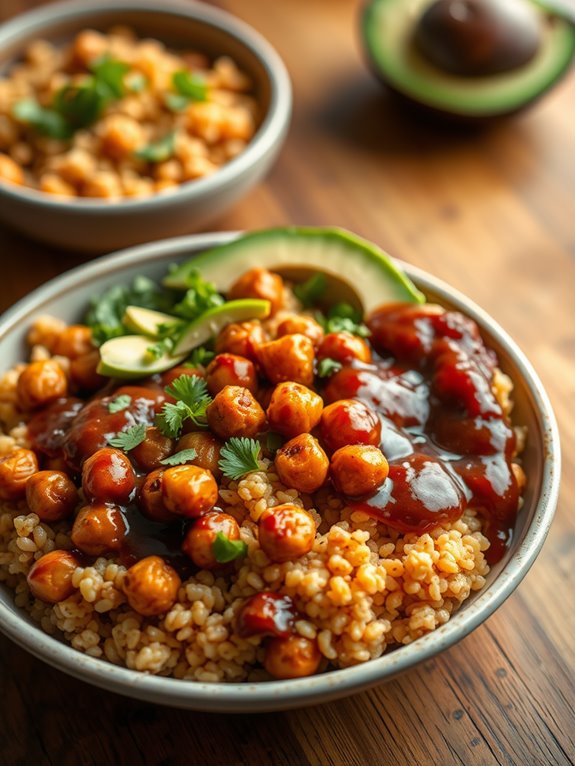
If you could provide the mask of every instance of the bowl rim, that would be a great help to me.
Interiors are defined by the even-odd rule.
[[[162,704],[215,712],[267,711],[293,708],[340,697],[374,686],[434,656],[464,637],[491,615],[515,589],[528,572],[544,543],[557,505],[560,477],[560,448],[558,427],[549,399],[538,376],[525,356],[508,334],[484,311],[458,291],[419,268],[397,260],[398,265],[424,290],[429,290],[475,319],[510,356],[526,384],[541,419],[544,454],[541,491],[530,526],[526,529],[520,546],[491,584],[477,594],[474,601],[466,608],[455,613],[448,622],[413,642],[379,658],[355,666],[301,679],[252,683],[248,682],[214,684],[152,676],[85,655],[28,623],[19,612],[14,613],[4,604],[0,602],[0,631],[36,656],[63,671],[95,685],[122,694]],[[128,248],[79,266],[51,280],[20,300],[0,318],[0,339],[20,326],[30,313],[40,310],[43,304],[99,277],[112,275],[138,263],[142,268],[204,250],[234,239],[241,232],[219,232],[180,237]]]
[[[144,198],[124,198],[112,201],[90,198],[65,199],[31,188],[8,183],[0,183],[0,194],[22,203],[42,206],[62,212],[98,215],[103,212],[113,214],[145,210],[150,206],[169,207],[175,199],[191,202],[197,199],[217,194],[220,190],[240,177],[261,158],[272,152],[287,130],[292,112],[292,86],[285,64],[270,43],[250,25],[225,11],[194,0],[163,0],[160,6],[153,0],[62,0],[18,15],[0,26],[0,52],[7,45],[22,38],[26,39],[50,29],[53,22],[77,21],[88,26],[91,17],[100,12],[142,11],[197,20],[223,32],[238,42],[255,56],[265,71],[270,89],[270,98],[267,110],[256,132],[243,151],[220,167],[212,175],[184,182],[165,193],[156,193]]]

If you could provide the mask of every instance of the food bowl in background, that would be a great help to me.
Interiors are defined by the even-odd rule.
[[[0,27],[0,73],[7,70],[31,41],[41,38],[54,42],[65,42],[82,29],[90,28],[103,31],[114,25],[128,25],[139,35],[158,39],[173,47],[192,47],[212,57],[228,56],[253,80],[255,97],[260,105],[261,119],[255,134],[243,151],[209,176],[186,182],[170,191],[143,198],[109,201],[87,198],[65,199],[11,183],[0,183],[0,220],[33,238],[62,248],[93,252],[103,252],[201,229],[243,197],[268,171],[279,151],[287,133],[291,111],[291,85],[285,67],[274,49],[253,29],[226,13],[200,2],[171,0],[159,4],[151,0],[77,0],[50,5],[17,17]]]
[[[560,449],[558,431],[551,405],[539,379],[522,352],[497,323],[462,294],[419,269],[401,263],[408,275],[430,300],[463,312],[477,322],[487,344],[497,352],[501,367],[514,381],[514,421],[528,427],[527,445],[521,457],[527,478],[523,507],[519,514],[511,543],[503,558],[489,573],[485,587],[470,597],[448,622],[430,633],[377,659],[351,667],[301,679],[280,681],[212,684],[158,677],[119,667],[84,654],[44,633],[27,614],[14,605],[13,592],[0,587],[0,630],[34,655],[65,672],[95,685],[129,696],[171,706],[217,712],[258,712],[294,708],[339,698],[382,683],[443,651],[475,629],[493,613],[514,590],[529,570],[542,546],[550,526],[557,502],[560,473]],[[130,282],[139,273],[159,280],[168,265],[228,241],[235,235],[227,233],[198,235],[140,246],[95,261],[66,273],[33,292],[7,312],[0,323],[0,355],[3,372],[25,357],[25,340],[29,326],[37,315],[49,313],[72,323],[82,318],[92,297],[114,285]]]

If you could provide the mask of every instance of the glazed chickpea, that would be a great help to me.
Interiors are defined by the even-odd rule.
[[[72,579],[75,570],[80,564],[76,557],[68,551],[60,550],[53,550],[40,558],[33,564],[27,576],[28,585],[33,596],[45,602],[55,604],[71,596],[74,590]]]
[[[187,533],[182,544],[183,551],[193,562],[197,566],[204,569],[212,569],[221,567],[222,563],[217,560],[213,551],[213,547],[217,534],[221,533],[230,540],[240,540],[240,531],[237,521],[230,515],[218,512],[209,512],[197,520]]]
[[[136,461],[137,465],[144,471],[149,472],[161,468],[161,461],[166,458],[174,452],[174,440],[166,436],[156,427],[147,427],[146,432],[145,439],[138,445],[130,451],[131,458]]]
[[[353,399],[338,400],[324,408],[320,422],[320,437],[328,450],[332,452],[342,447],[352,444],[364,444],[379,445],[381,436],[381,425],[377,414],[361,401]]]
[[[142,127],[132,118],[122,114],[113,114],[106,117],[101,127],[100,135],[102,151],[113,159],[120,160],[127,156],[131,155],[145,142]]]
[[[38,471],[38,462],[35,453],[30,450],[22,448],[17,448],[4,457],[0,459],[0,499],[9,501],[14,500],[18,500],[24,497],[26,493],[26,484],[29,478]]]
[[[314,520],[309,512],[292,504],[287,503],[267,509],[260,517],[258,522],[259,532],[259,542],[262,549],[271,560],[278,563],[289,561],[303,556],[312,549],[315,537],[316,529]]]
[[[370,347],[363,339],[348,332],[336,332],[327,334],[319,346],[317,353],[318,360],[329,358],[341,363],[346,365],[355,359],[365,363],[370,363],[372,357]]]
[[[78,389],[90,392],[95,391],[103,387],[107,380],[104,376],[100,375],[97,371],[100,359],[100,354],[98,350],[94,350],[90,352],[71,359],[70,364],[70,379],[74,386]]]
[[[75,485],[71,479],[63,472],[55,470],[43,470],[31,475],[26,484],[26,499],[29,510],[37,514],[42,521],[53,522],[69,517],[78,503],[78,493]]]
[[[287,381],[277,385],[273,391],[267,411],[268,422],[271,429],[287,437],[292,437],[309,432],[317,425],[321,417],[323,402],[318,394],[306,387],[298,383]]]
[[[17,394],[19,406],[25,410],[31,410],[45,405],[59,398],[66,396],[68,387],[66,376],[61,367],[53,359],[31,362],[19,376],[17,383]]]
[[[336,489],[343,494],[354,497],[374,492],[383,484],[389,473],[389,466],[385,457],[379,448],[371,445],[348,445],[337,450],[332,457],[330,467],[330,475]]]
[[[306,335],[312,342],[314,348],[317,348],[324,338],[324,331],[321,325],[312,317],[304,315],[294,315],[288,317],[278,324],[277,331],[277,338],[287,335],[296,334]]]
[[[252,361],[244,357],[227,353],[223,353],[217,355],[209,364],[206,371],[207,386],[210,394],[214,396],[226,386],[230,385],[243,387],[254,393],[257,388],[257,377],[255,367]]]
[[[275,458],[275,468],[282,483],[288,487],[307,494],[315,492],[325,483],[328,473],[329,461],[327,456],[317,440],[310,433],[304,433],[290,440],[277,451]]]
[[[221,331],[216,340],[216,350],[217,354],[226,352],[247,358],[253,361],[257,361],[257,350],[261,344],[265,343],[266,338],[262,327],[259,321],[254,320],[240,323],[232,323],[228,325]]]
[[[181,465],[166,469],[162,478],[162,494],[165,506],[169,511],[182,516],[195,518],[200,516],[212,509],[218,498],[218,486],[212,474],[208,471],[193,465]]]
[[[245,273],[233,284],[228,292],[228,300],[248,298],[264,299],[270,301],[271,305],[271,315],[275,314],[283,305],[284,297],[284,284],[282,278],[277,274],[271,272],[263,268],[253,268]]]
[[[264,666],[267,672],[275,678],[282,679],[305,677],[312,675],[318,670],[322,657],[316,641],[308,639],[298,635],[292,635],[287,637],[272,638],[267,641],[265,647]]]
[[[312,342],[306,335],[294,334],[285,336],[261,345],[258,351],[258,360],[267,379],[271,382],[276,384],[285,381],[293,381],[309,387],[313,384],[314,370],[313,372],[314,350]]]
[[[4,154],[0,154],[0,181],[7,181],[14,184],[21,185],[24,183],[24,174],[22,168],[10,157]]]
[[[209,427],[216,435],[225,440],[233,436],[253,437],[263,430],[266,420],[264,411],[248,389],[236,386],[227,386],[218,393],[207,409],[207,416]]]
[[[147,476],[139,491],[138,500],[139,506],[146,517],[154,521],[168,523],[176,520],[177,516],[168,510],[165,506],[162,491],[162,485],[163,475],[166,469],[162,468],[151,472]]]
[[[71,359],[75,359],[91,352],[95,350],[92,340],[92,332],[90,328],[84,325],[70,325],[61,332],[55,344],[54,353]]]
[[[122,451],[111,448],[102,448],[85,460],[82,469],[82,488],[87,499],[96,501],[123,504],[128,502],[135,489],[135,474],[129,459]]]
[[[189,449],[194,449],[196,453],[196,457],[189,462],[211,472],[215,478],[219,478],[222,472],[219,466],[219,462],[222,443],[214,436],[208,432],[204,431],[198,431],[185,434],[181,437],[176,446],[176,452]]]
[[[72,544],[85,554],[92,556],[99,556],[120,550],[126,531],[126,525],[123,515],[118,507],[101,503],[88,506],[81,508],[74,522],[71,533]]]
[[[176,599],[181,582],[180,578],[176,571],[159,556],[150,556],[142,559],[128,569],[123,580],[123,590],[132,609],[144,616],[153,616],[165,613],[172,607]]]

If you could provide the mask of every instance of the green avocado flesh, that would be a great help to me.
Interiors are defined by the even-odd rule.
[[[100,362],[97,369],[98,373],[105,376],[126,379],[143,377],[163,372],[175,366],[185,358],[186,354],[174,355],[163,354],[160,358],[154,359],[150,354],[148,350],[152,343],[151,338],[141,335],[129,335],[114,338],[105,342],[100,348]]]
[[[257,267],[294,275],[300,273],[305,279],[305,273],[321,272],[335,281],[347,283],[356,295],[366,313],[385,303],[394,302],[424,302],[424,297],[407,277],[385,253],[370,243],[343,230],[333,229],[292,227],[251,233],[229,243],[201,254],[164,279],[163,284],[168,287],[184,289],[184,276],[192,266],[199,271],[204,279],[214,282],[219,291],[226,293],[239,276],[248,270]]]
[[[371,0],[364,13],[362,31],[368,55],[376,71],[392,88],[413,101],[443,112],[464,117],[487,117],[512,113],[544,93],[568,68],[575,54],[575,28],[566,21],[549,15],[534,1],[533,6],[541,16],[542,34],[541,44],[534,58],[528,63],[512,71],[483,77],[465,77],[447,73],[426,60],[413,43],[414,28],[423,12],[435,0]]]

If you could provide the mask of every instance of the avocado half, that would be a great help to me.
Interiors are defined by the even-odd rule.
[[[575,27],[565,20],[548,14],[535,1],[531,3],[541,19],[541,44],[533,59],[526,64],[509,72],[481,77],[458,76],[442,70],[428,61],[417,49],[413,41],[415,28],[422,14],[435,0],[369,0],[363,14],[361,28],[362,37],[369,61],[377,76],[391,89],[409,101],[441,114],[471,120],[498,117],[516,112],[540,97],[567,72],[575,55]]]

